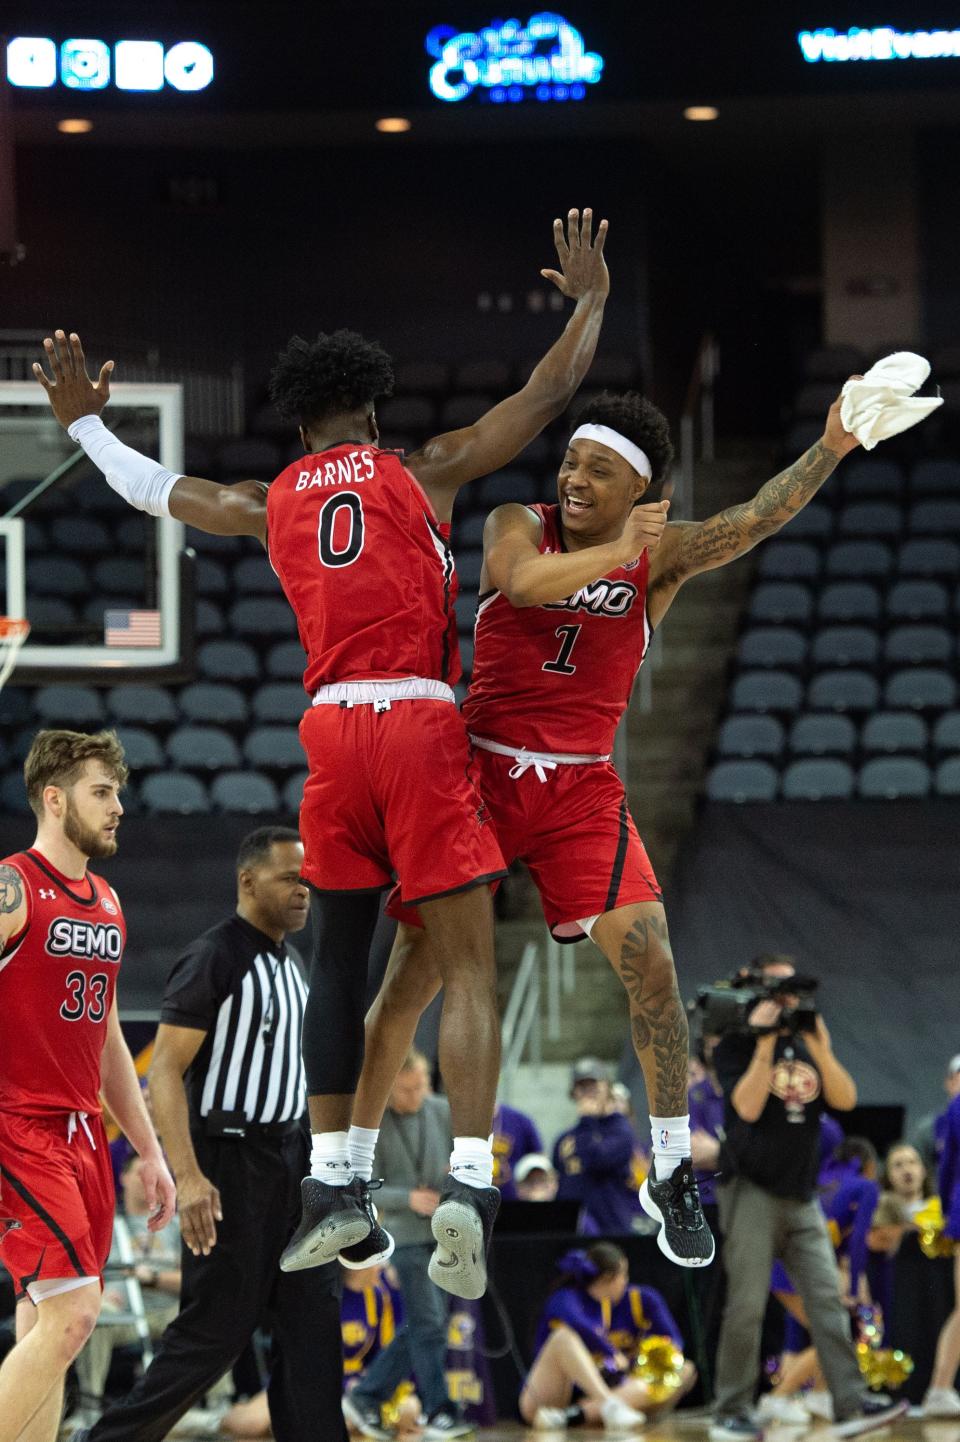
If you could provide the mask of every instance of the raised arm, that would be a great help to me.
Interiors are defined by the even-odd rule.
[[[558,554],[541,554],[538,548],[541,534],[541,523],[532,511],[520,504],[506,504],[496,508],[487,519],[484,530],[484,563],[480,591],[495,589],[501,592],[514,607],[522,608],[562,601],[578,590],[637,557],[644,548],[655,549],[663,536],[669,501],[635,506],[620,538],[613,542]]]
[[[523,388],[491,409],[472,426],[436,436],[408,458],[407,465],[430,496],[439,513],[448,513],[458,487],[508,463],[551,421],[564,412],[593,361],[609,287],[609,277],[602,253],[609,223],[601,220],[595,241],[592,236],[592,210],[585,209],[581,220],[578,210],[569,211],[566,236],[562,220],[555,220],[553,229],[560,271],[545,269],[540,274],[553,282],[564,295],[577,301],[563,334],[537,365]]]
[[[701,522],[686,522],[669,525],[652,565],[648,593],[648,608],[651,624],[655,627],[666,612],[680,586],[693,575],[715,569],[747,553],[762,540],[778,532],[814,497],[844,456],[860,443],[844,428],[840,416],[840,396],[829,411],[823,436],[794,463],[765,483],[751,500],[735,505]]]
[[[56,419],[102,471],[111,487],[134,507],[156,516],[167,515],[209,533],[228,535],[251,535],[266,542],[266,488],[258,481],[245,481],[228,487],[199,477],[177,476],[125,444],[103,425],[100,416],[109,399],[113,360],[104,363],[95,384],[87,374],[80,336],[57,331],[43,343],[52,375],[48,377],[41,364],[33,364],[34,376],[45,389]]]

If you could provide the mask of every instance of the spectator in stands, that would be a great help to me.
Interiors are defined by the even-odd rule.
[[[621,1432],[638,1430],[650,1414],[670,1411],[695,1382],[696,1373],[692,1363],[684,1360],[675,1373],[677,1385],[667,1401],[654,1401],[646,1381],[631,1374],[644,1339],[665,1336],[682,1355],[683,1339],[663,1298],[654,1288],[630,1285],[627,1256],[612,1243],[596,1243],[584,1251],[571,1251],[558,1263],[559,1279],[544,1308],[537,1331],[536,1354],[519,1399],[521,1419],[539,1429],[558,1429],[579,1425],[607,1427]]]
[[[960,1395],[956,1389],[957,1374],[960,1363],[960,1083],[953,1088],[951,1102],[940,1120],[937,1131],[941,1146],[939,1165],[939,1190],[944,1222],[944,1235],[954,1241],[954,1308],[941,1328],[930,1386],[923,1402],[924,1418],[960,1417]],[[960,1077],[960,1057],[955,1057],[950,1065],[958,1064],[955,1071],[948,1071],[948,1078]]]
[[[584,1235],[624,1235],[634,1230],[634,1220],[643,1214],[637,1193],[642,1177],[638,1181],[636,1159],[638,1142],[630,1122],[617,1110],[611,1095],[611,1078],[608,1066],[594,1057],[583,1057],[574,1064],[570,1092],[578,1112],[577,1124],[557,1138],[552,1160],[560,1178],[557,1198],[577,1200],[583,1206],[577,1230]]]
[[[798,999],[789,995],[760,1001],[749,1014],[750,1031],[726,1033],[714,1050],[714,1064],[725,1095],[724,1173],[718,1192],[728,1290],[716,1366],[716,1416],[709,1432],[712,1440],[756,1438],[760,1433],[751,1415],[760,1369],[760,1339],[773,1259],[783,1260],[802,1298],[814,1343],[826,1374],[841,1436],[851,1436],[895,1420],[905,1409],[867,1395],[850,1338],[848,1315],[841,1301],[839,1272],[826,1225],[814,1194],[820,1157],[820,1117],[826,1103],[844,1112],[856,1104],[856,1085],[833,1053],[829,1031],[819,1015],[810,1031],[796,1032],[788,1025]],[[793,965],[785,961],[780,974],[790,977]]]
[[[888,1151],[881,1179],[886,1189],[901,1201],[910,1217],[922,1208],[931,1195],[927,1182],[927,1171],[917,1148],[908,1142],[898,1142]]]
[[[494,1113],[493,1133],[494,1183],[499,1189],[503,1199],[513,1199],[517,1198],[515,1171],[516,1162],[527,1153],[541,1153],[543,1145],[538,1129],[532,1119],[526,1113],[499,1102]]]
[[[701,1198],[711,1230],[716,1234],[716,1203],[714,1181],[719,1161],[723,1130],[724,1105],[723,1094],[713,1064],[713,1051],[719,1037],[704,1034],[696,1044],[699,1077],[691,1082],[688,1091],[692,1155]]]
[[[439,1203],[441,1186],[447,1173],[451,1142],[450,1110],[446,1100],[431,1094],[428,1063],[422,1053],[410,1050],[396,1078],[380,1130],[374,1161],[374,1175],[386,1179],[378,1197],[384,1225],[396,1241],[393,1262],[402,1290],[405,1320],[388,1346],[374,1360],[355,1387],[344,1398],[343,1410],[346,1421],[366,1438],[383,1438],[381,1408],[390,1401],[399,1385],[415,1375],[428,1420],[424,1440],[465,1436],[473,1431],[449,1395],[445,1375],[447,1304],[445,1295],[428,1278],[428,1266],[433,1247],[430,1220]]]
[[[911,1139],[930,1175],[936,1175],[942,1144],[942,1133],[945,1122],[946,1112],[929,1114],[921,1119],[913,1131]],[[947,1063],[943,1079],[943,1088],[950,1100],[960,1094],[960,1052],[950,1058]]]
[[[515,1168],[514,1177],[516,1185],[516,1196],[518,1200],[541,1202],[554,1200],[557,1195],[559,1180],[557,1173],[549,1158],[543,1153],[530,1153],[520,1159]]]

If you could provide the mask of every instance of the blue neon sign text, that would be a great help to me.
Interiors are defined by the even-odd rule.
[[[214,58],[208,47],[196,41],[183,41],[166,48],[160,41],[120,40],[112,46],[99,39],[69,38],[58,45],[51,37],[20,37],[11,39],[7,46],[7,81],[17,88],[48,89],[59,83],[73,91],[98,91],[113,86],[121,91],[142,92],[158,91],[168,87],[183,92],[205,89],[214,79]]]
[[[918,59],[960,58],[960,30],[900,31],[887,26],[871,28],[852,27],[845,32],[838,32],[831,27],[799,33],[797,37],[804,60],[809,63],[872,60],[880,61]]]
[[[604,63],[603,56],[586,50],[581,32],[558,13],[545,11],[531,15],[525,26],[518,19],[499,20],[476,32],[458,32],[446,24],[434,27],[426,37],[425,48],[435,59],[428,76],[431,93],[444,102],[460,102],[478,90],[480,97],[495,103],[514,103],[530,97],[542,102],[584,99],[587,85],[595,85],[601,79]]]

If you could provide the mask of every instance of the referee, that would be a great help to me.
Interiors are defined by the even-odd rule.
[[[338,1264],[284,1274],[278,1260],[300,1217],[300,1178],[309,1172],[309,1136],[302,1122],[307,1099],[299,1046],[306,990],[285,934],[303,929],[309,910],[308,891],[300,876],[304,853],[297,831],[269,826],[250,833],[241,844],[237,862],[237,912],[200,936],[176,963],[167,982],[150,1073],[150,1095],[157,1127],[176,1178],[183,1245],[183,1280],[179,1315],[164,1332],[153,1362],[124,1401],[109,1409],[90,1430],[75,1434],[75,1442],[160,1442],[184,1413],[230,1369],[259,1323],[268,1319],[274,1341],[268,1396],[273,1433],[278,1442],[347,1442],[341,1407],[342,1369]]]

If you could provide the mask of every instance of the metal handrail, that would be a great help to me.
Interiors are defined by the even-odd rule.
[[[715,411],[714,388],[719,368],[719,347],[713,332],[706,332],[701,338],[688,385],[680,426],[680,455],[673,495],[672,511],[679,516],[691,517],[694,509],[694,467],[698,459],[713,461],[715,454]]]
[[[502,1026],[502,1057],[500,1095],[509,1103],[520,1064],[529,1042],[532,1060],[538,1064],[541,1058],[540,971],[540,947],[532,941],[525,945],[504,1014]]]

